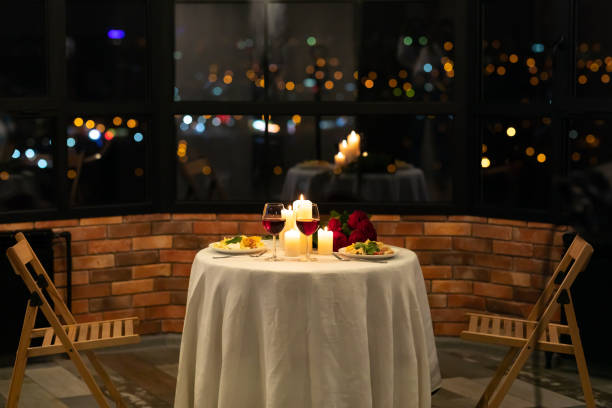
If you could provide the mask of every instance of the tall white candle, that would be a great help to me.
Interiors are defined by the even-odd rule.
[[[318,233],[318,254],[323,255],[328,255],[332,253],[333,249],[333,231],[328,231],[326,226],[324,229],[319,229],[317,233]]]
[[[295,219],[312,219],[312,202],[309,200],[305,200],[303,194],[301,194],[300,199],[293,202],[293,207],[294,211]]]
[[[282,215],[285,220],[285,224],[283,229],[279,235],[280,243],[281,247],[283,247],[284,239],[285,232],[295,227],[295,221],[294,212],[292,211],[292,207],[290,204],[288,209],[282,209],[281,212]]]
[[[295,257],[300,255],[301,249],[300,242],[300,238],[301,234],[297,228],[294,228],[286,231],[285,235],[284,244],[284,248],[285,256],[290,257]]]

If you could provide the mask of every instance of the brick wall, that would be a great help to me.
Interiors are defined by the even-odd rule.
[[[0,229],[5,231],[44,228],[71,232],[73,264],[72,281],[72,310],[78,320],[105,319],[136,315],[141,319],[140,329],[141,333],[181,332],[191,263],[199,249],[229,234],[263,234],[259,214],[148,214],[138,215],[0,224]],[[568,227],[535,222],[466,216],[421,216],[375,215],[371,218],[378,231],[379,239],[387,243],[412,249],[418,254],[428,291],[435,333],[439,335],[456,335],[465,328],[465,311],[484,311],[525,316],[562,253],[562,235]],[[65,250],[62,239],[55,244],[55,278],[57,287],[65,294],[66,287]]]

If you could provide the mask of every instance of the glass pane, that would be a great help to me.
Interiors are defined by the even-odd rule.
[[[256,2],[251,3],[205,4],[176,4],[175,9],[175,79],[174,100],[236,100],[255,101],[264,97],[263,49],[263,4]]]
[[[534,102],[549,103],[552,99],[552,82],[554,78],[553,61],[559,50],[558,45],[565,34],[568,6],[566,1],[550,0],[535,1],[527,0],[519,0],[511,2],[486,1],[483,9],[482,75],[483,79],[483,96],[485,100],[529,103]]]
[[[497,119],[485,120],[482,132],[481,161],[482,199],[485,205],[492,206],[538,209],[545,209],[550,205],[553,155],[553,141],[551,119],[547,117],[533,119],[513,120]]]
[[[47,208],[52,207],[55,200],[53,166],[54,168],[52,142],[54,138],[54,125],[52,120],[44,118],[16,118],[0,115],[0,211],[18,211]]]
[[[605,168],[610,166],[610,162],[612,162],[612,121],[608,118],[604,119],[582,119],[570,121],[568,137],[569,143],[570,167],[571,171],[592,169],[601,171],[605,174]],[[608,176],[610,185],[612,185],[612,176]]]
[[[583,97],[604,97],[608,98],[612,89],[611,81],[612,69],[612,35],[609,28],[609,16],[612,11],[612,3],[592,0],[581,0],[577,2],[578,10],[576,56],[576,95]]]
[[[140,118],[131,116],[99,117],[90,117],[76,116],[67,129],[67,149],[68,159],[66,176],[70,183],[70,203],[75,206],[141,202],[147,200],[146,187],[146,178],[148,174],[147,157],[147,147],[149,136],[147,122]]]
[[[7,1],[2,3],[2,24],[0,24],[0,66],[0,97],[13,97],[34,96],[44,94],[46,90],[45,28],[44,10],[45,2],[41,0],[27,0],[17,2]]]
[[[101,100],[140,99],[145,98],[147,75],[146,2],[142,0],[91,2],[79,0],[68,0],[67,5],[67,30],[66,47],[68,96],[74,99],[93,101]]]
[[[456,12],[456,1],[443,0],[436,2],[377,2],[365,3],[363,7],[363,31],[361,35],[361,58],[359,66],[359,100],[449,101],[453,95],[455,68],[455,59],[454,16]]]
[[[268,25],[269,95],[273,100],[298,100],[302,101],[341,100],[356,100],[357,90],[353,76],[356,69],[354,19],[354,9],[351,3],[270,3],[267,9]]]

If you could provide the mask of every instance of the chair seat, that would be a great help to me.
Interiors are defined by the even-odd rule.
[[[469,328],[461,333],[461,339],[504,345],[512,347],[523,347],[527,342],[528,337],[532,334],[538,322],[516,318],[492,315],[473,313],[466,313],[469,317]],[[569,327],[564,325],[549,323],[537,342],[535,348],[539,350],[555,352],[567,354],[574,354],[574,346],[570,344],[566,344],[560,343],[559,338],[560,334],[570,334]]]
[[[115,346],[136,343],[140,341],[140,336],[134,333],[134,327],[138,320],[137,316],[128,318],[67,325],[62,326],[68,337],[74,343],[76,350],[90,350]],[[43,338],[42,345],[28,347],[28,356],[41,356],[62,353],[65,349],[60,338],[56,336],[52,327],[46,327],[32,330],[32,338]]]

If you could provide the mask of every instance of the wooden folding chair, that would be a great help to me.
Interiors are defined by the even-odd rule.
[[[585,269],[593,252],[593,247],[577,235],[568,250],[558,265],[543,292],[526,319],[522,319],[492,315],[469,313],[469,328],[460,334],[463,339],[486,343],[505,345],[511,348],[498,368],[476,406],[482,408],[486,407],[497,408],[500,404],[525,363],[534,350],[541,350],[574,355],[575,358],[587,408],[595,408],[595,404],[572,301],[570,288],[579,273]],[[551,319],[562,304],[567,318],[568,325],[550,323]],[[564,334],[570,334],[571,344],[561,343],[559,337]]]
[[[21,276],[30,293],[12,375],[7,404],[9,408],[17,407],[28,357],[67,353],[75,365],[100,407],[108,408],[109,406],[94,378],[84,363],[79,352],[82,351],[88,358],[108,390],[112,399],[118,407],[125,407],[120,395],[110,378],[92,350],[114,346],[140,342],[140,336],[133,332],[137,317],[79,324],[65,305],[59,293],[23,234],[18,232],[15,236],[18,242],[7,250],[7,255],[15,273]],[[51,326],[43,328],[34,328],[36,316],[40,308]],[[32,339],[42,339],[42,345],[32,345]],[[50,300],[54,303],[57,315],[53,310],[50,304]],[[59,321],[62,317],[64,324]]]

